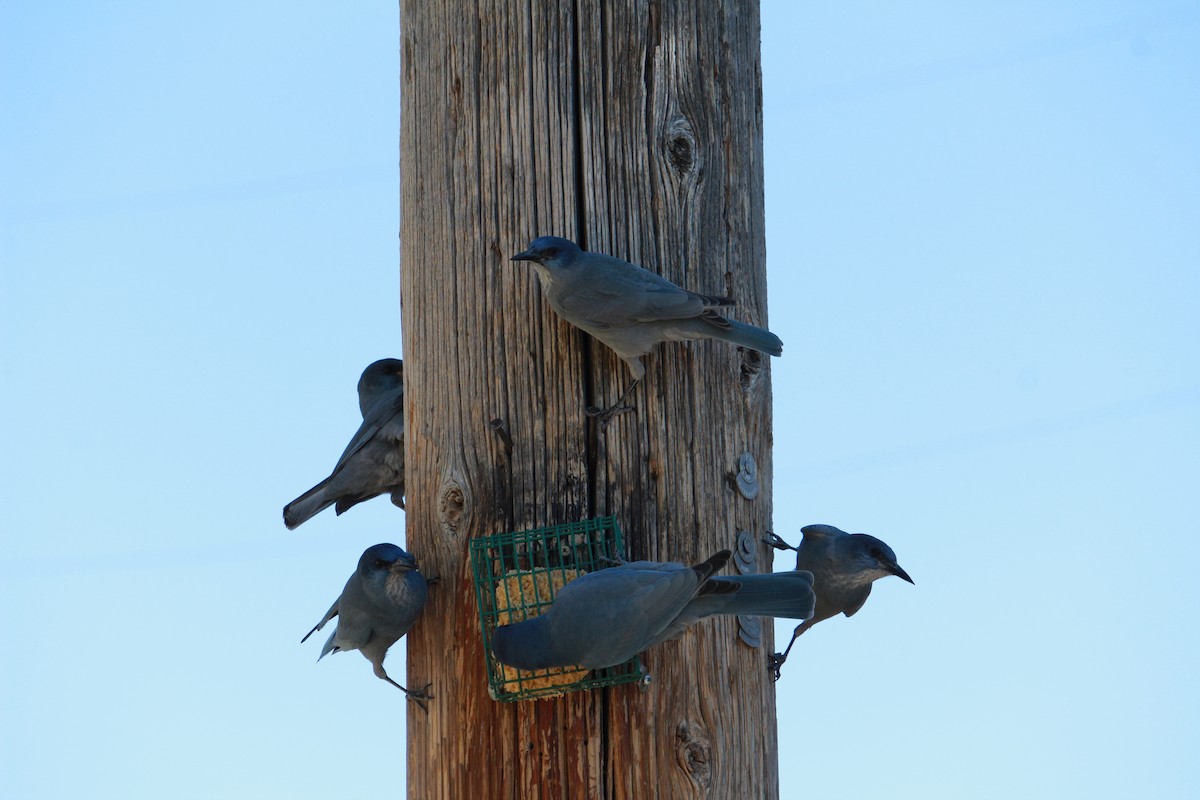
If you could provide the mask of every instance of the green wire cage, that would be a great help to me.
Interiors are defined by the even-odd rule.
[[[554,593],[571,580],[585,573],[612,566],[623,557],[623,537],[615,518],[610,516],[542,528],[475,538],[470,542],[470,555],[484,647],[490,695],[496,700],[508,702],[548,697],[575,691],[642,681],[646,675],[637,657],[621,665],[598,670],[569,667],[532,671],[518,670],[495,660],[490,645],[492,633],[497,626],[518,622],[545,612],[553,601]]]

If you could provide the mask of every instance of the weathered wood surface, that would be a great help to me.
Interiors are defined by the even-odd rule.
[[[771,522],[771,406],[767,359],[718,342],[664,345],[646,359],[648,378],[632,396],[637,412],[617,417],[603,434],[582,415],[585,405],[611,403],[630,379],[624,365],[607,349],[556,317],[543,300],[532,268],[508,260],[537,235],[556,234],[642,264],[687,288],[737,299],[736,318],[765,326],[766,302],[758,3],[693,0],[506,4],[506,2],[402,1],[401,230],[402,306],[406,387],[407,542],[428,574],[442,577],[421,620],[408,637],[410,683],[435,682],[428,714],[408,709],[408,796],[414,798],[769,798],[777,795],[775,699],[766,664],[770,625],[761,650],[740,643],[735,619],[710,620],[643,657],[655,680],[647,690],[629,686],[549,700],[500,705],[488,697],[467,553],[468,537],[615,513],[626,533],[629,557],[696,561],[734,543],[739,528],[761,536]],[[756,457],[763,491],[751,502],[731,482],[741,452]],[[510,453],[488,423],[503,419],[514,443]],[[759,546],[759,567],[769,569],[769,552]]]

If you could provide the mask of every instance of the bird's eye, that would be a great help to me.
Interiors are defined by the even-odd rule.
[[[374,566],[379,569],[385,569],[389,567],[388,562],[381,559],[375,559]]]
[[[882,552],[877,548],[871,548],[869,552],[872,558],[878,561],[884,560]]]
[[[558,251],[557,247],[551,247],[543,250],[543,258],[553,258],[557,255]]]

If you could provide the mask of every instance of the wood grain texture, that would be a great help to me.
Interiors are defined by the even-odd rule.
[[[408,708],[409,798],[769,798],[777,796],[775,698],[766,663],[772,637],[757,651],[739,642],[735,618],[704,621],[679,640],[644,654],[655,682],[647,689],[626,687],[506,705],[489,699],[467,553],[468,538],[612,513],[625,529],[629,557],[695,561],[734,544],[739,528],[761,535],[771,522],[771,413],[767,359],[720,342],[665,345],[646,358],[648,378],[633,395],[636,413],[617,417],[604,433],[583,416],[585,405],[611,403],[628,381],[627,369],[609,350],[553,315],[530,268],[508,260],[537,235],[556,234],[641,264],[692,290],[734,297],[736,318],[765,327],[766,301],[758,2],[665,0],[661,2],[504,3],[415,0],[401,3],[401,280],[406,388],[407,542],[427,574],[441,576],[422,619],[408,636],[410,682],[434,681],[429,714]],[[762,493],[745,500],[732,484],[739,454],[748,451],[757,459]],[[488,422],[502,419],[512,439],[511,452]],[[763,545],[758,562],[769,570],[770,551]]]

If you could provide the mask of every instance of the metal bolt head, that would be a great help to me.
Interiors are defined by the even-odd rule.
[[[760,493],[760,487],[757,476],[757,465],[755,460],[749,452],[745,452],[738,458],[738,470],[735,480],[739,493],[748,500],[754,499]]]

